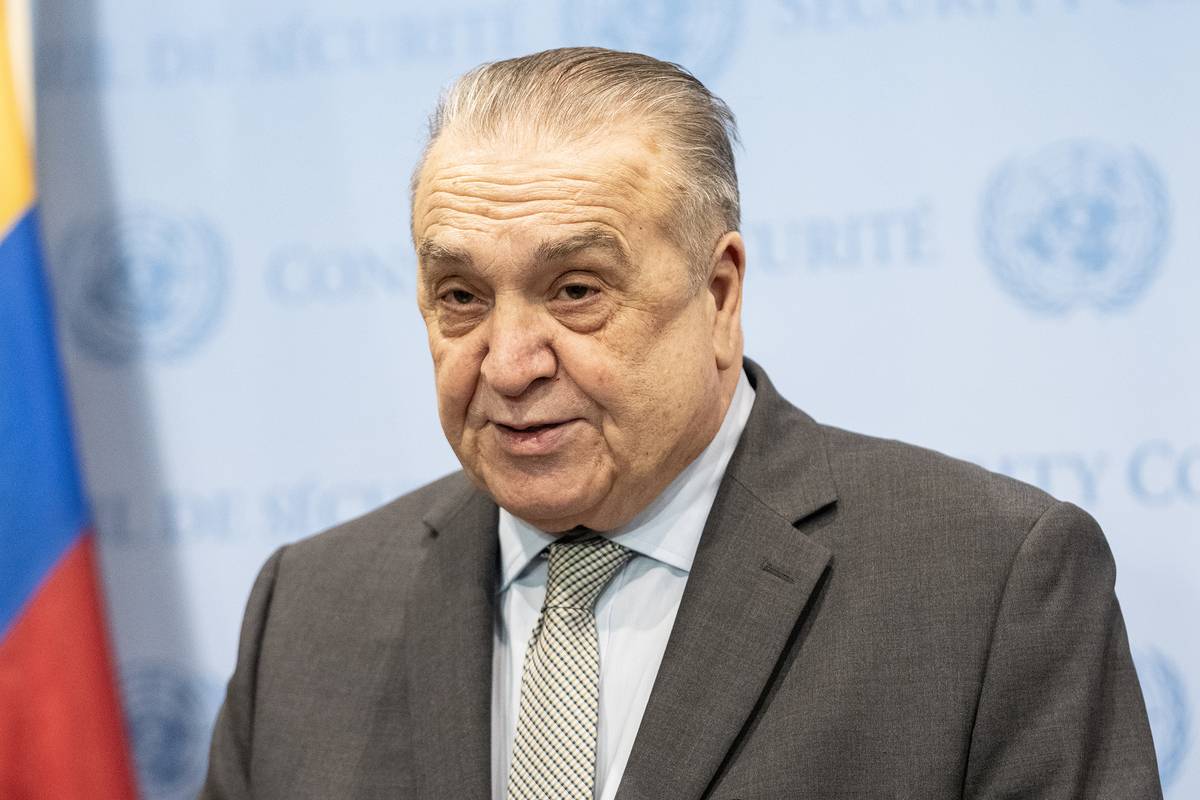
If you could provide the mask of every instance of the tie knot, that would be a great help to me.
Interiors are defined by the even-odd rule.
[[[631,551],[598,534],[593,534],[549,545],[549,558],[546,607],[575,608],[591,612],[601,592],[620,569],[634,555]]]

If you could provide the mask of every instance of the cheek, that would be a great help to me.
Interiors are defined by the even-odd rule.
[[[474,395],[478,380],[480,359],[469,343],[461,340],[430,341],[433,360],[440,418],[447,435],[453,442],[461,435],[469,407]]]
[[[629,354],[616,354],[603,340],[587,335],[573,334],[557,337],[552,345],[561,370],[566,374],[567,379],[605,415],[617,413],[628,400],[628,386],[631,376],[631,360]]]
[[[687,431],[697,424],[714,391],[715,363],[703,326],[685,318],[642,339],[646,343],[636,350],[637,358],[609,356],[607,371],[595,373],[595,383],[604,394],[612,425],[608,438],[620,443],[630,462],[643,462],[660,458],[664,449],[679,439],[687,437]]]
[[[645,352],[645,339],[620,343],[588,337],[571,337],[570,342],[560,341],[556,349],[562,366],[566,369],[570,379],[598,410],[601,434],[618,462],[626,469],[642,460],[648,437],[653,437],[661,423],[662,405],[669,401],[662,396],[661,366]]]

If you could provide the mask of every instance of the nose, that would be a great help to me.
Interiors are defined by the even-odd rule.
[[[515,300],[510,302],[497,302],[489,316],[488,348],[481,365],[481,376],[493,390],[506,397],[519,397],[539,380],[553,378],[557,370],[557,360],[545,327],[533,307]]]

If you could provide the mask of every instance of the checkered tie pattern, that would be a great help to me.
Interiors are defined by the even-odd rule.
[[[597,534],[588,531],[578,537],[550,544],[546,598],[524,660],[517,729],[507,787],[507,800],[590,800],[593,796],[598,708],[599,658],[594,606],[602,590],[634,553]]]

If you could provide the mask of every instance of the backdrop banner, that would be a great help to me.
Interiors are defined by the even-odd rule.
[[[748,354],[762,363],[785,395],[823,422],[933,447],[1029,482],[1085,507],[1104,525],[1118,564],[1118,589],[1144,687],[1168,798],[1200,797],[1200,760],[1193,721],[1200,703],[1200,415],[1200,62],[1200,1],[1181,0],[531,0],[516,2],[41,0],[34,11],[42,220],[81,455],[94,515],[122,686],[141,784],[147,798],[191,798],[203,774],[211,725],[233,663],[240,620],[253,575],[273,549],[365,511],[457,467],[437,421],[430,358],[415,301],[407,185],[439,88],[476,63],[573,43],[639,50],[686,65],[732,106],[743,130],[739,164],[749,254],[745,306]]]

